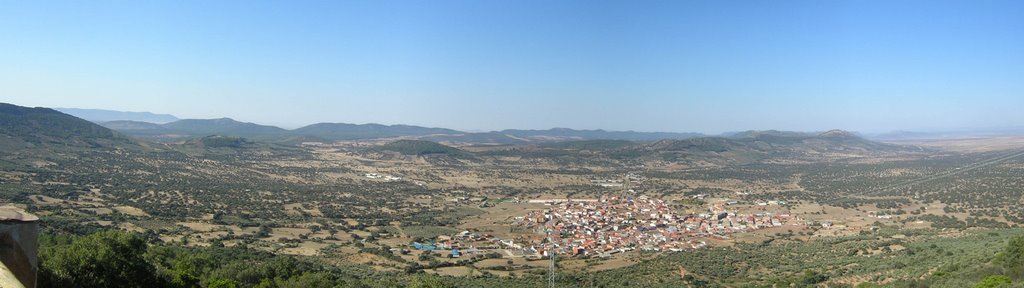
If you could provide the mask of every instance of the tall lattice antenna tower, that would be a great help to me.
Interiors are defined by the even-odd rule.
[[[551,236],[552,231],[553,230],[549,228],[546,232],[548,240],[550,246],[549,253],[549,260],[550,262],[548,270],[548,284],[549,288],[555,287],[556,264],[555,253],[556,247],[555,249],[555,244]]]

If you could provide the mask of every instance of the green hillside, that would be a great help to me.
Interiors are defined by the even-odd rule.
[[[430,155],[446,155],[456,157],[464,157],[471,156],[471,154],[456,148],[434,142],[417,140],[399,140],[376,147],[375,149],[379,151],[388,151],[397,152],[404,155],[415,155],[419,156]]]
[[[216,134],[238,136],[284,135],[289,131],[278,127],[237,121],[229,118],[220,118],[218,119],[186,119],[173,122],[162,125],[164,127],[171,130],[183,133],[195,135],[205,135]]]
[[[47,108],[31,108],[8,104],[0,102],[0,146],[11,149],[54,145],[64,147],[100,147],[109,146],[115,143],[131,143],[131,141],[121,136],[117,132],[88,121]]]

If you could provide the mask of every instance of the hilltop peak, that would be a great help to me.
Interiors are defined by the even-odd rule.
[[[169,123],[162,125],[163,127],[177,131],[190,134],[220,134],[234,136],[247,136],[249,137],[259,135],[282,135],[288,131],[278,127],[237,121],[230,118],[218,118],[216,119],[185,119]]]
[[[833,129],[819,134],[819,137],[845,138],[857,138],[860,136],[858,136],[854,133],[849,131],[838,129]]]

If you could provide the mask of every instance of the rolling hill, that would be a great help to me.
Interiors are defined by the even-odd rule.
[[[460,134],[464,132],[454,130],[441,128],[431,128],[407,125],[356,124],[336,123],[318,123],[303,127],[290,131],[291,134],[305,136],[311,136],[334,140],[370,139],[377,138],[384,138],[404,136],[422,136],[440,134]]]
[[[418,140],[399,140],[373,148],[377,151],[386,151],[397,152],[403,155],[413,155],[418,156],[435,155],[441,155],[450,156],[456,158],[463,158],[472,157],[472,154],[456,148],[433,142]]]
[[[134,144],[129,139],[112,130],[91,122],[48,108],[32,108],[3,103],[0,103],[0,146],[9,151],[13,149],[46,146],[71,147],[110,147],[116,144]]]
[[[201,136],[205,136],[215,134],[229,136],[258,137],[266,137],[287,135],[289,131],[278,127],[237,121],[229,118],[221,118],[217,119],[187,119],[171,122],[161,126],[175,132],[180,133]]]
[[[765,133],[747,133],[740,137],[729,138],[719,137],[708,137],[680,140],[664,140],[649,144],[628,147],[619,151],[629,155],[645,154],[672,161],[705,161],[736,164],[783,159],[790,161],[802,161],[809,162],[882,155],[890,153],[912,153],[922,151],[919,147],[896,145],[870,141],[850,132],[841,130],[831,130],[820,134],[776,131]]]
[[[243,148],[252,147],[254,143],[244,138],[238,137],[232,137],[215,135],[211,135],[186,141],[183,145],[188,146],[192,146],[204,148]]]

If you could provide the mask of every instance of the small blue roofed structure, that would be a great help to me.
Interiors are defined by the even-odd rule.
[[[437,250],[436,246],[432,243],[426,244],[428,243],[424,243],[414,242],[413,244],[414,248],[421,250],[432,251]]]

